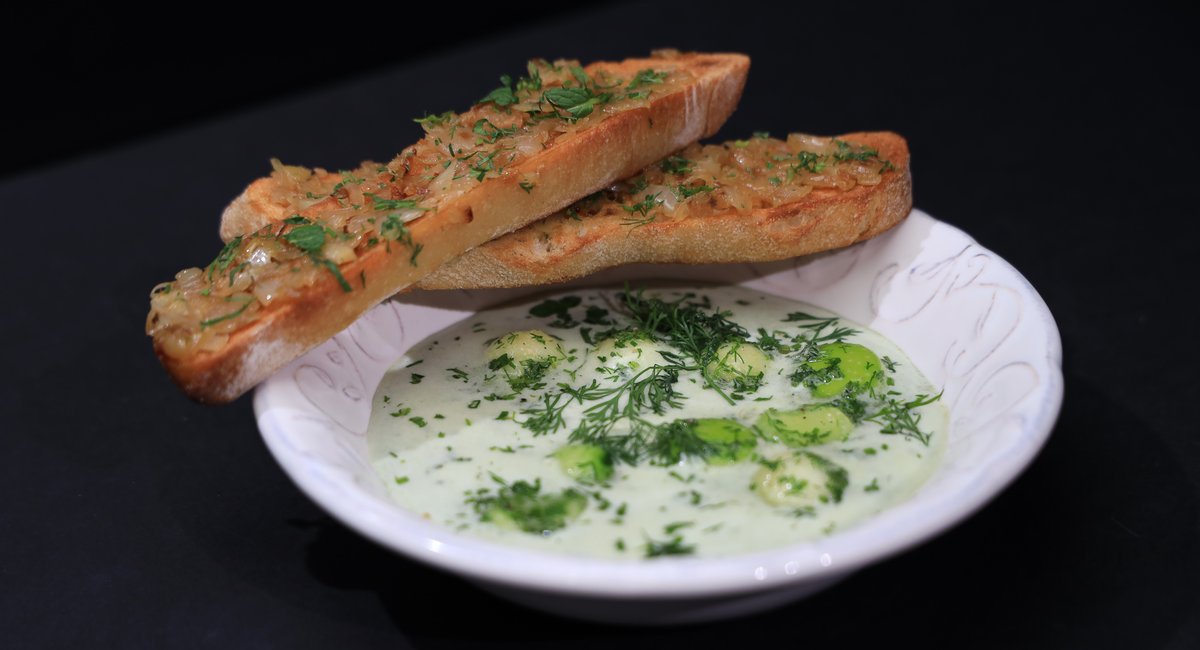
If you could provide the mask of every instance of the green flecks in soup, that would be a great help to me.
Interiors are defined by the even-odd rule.
[[[368,439],[372,461],[394,499],[407,508],[451,529],[515,546],[630,561],[676,556],[723,556],[785,545],[841,531],[909,497],[933,471],[946,441],[947,416],[936,391],[896,346],[881,336],[814,307],[736,287],[575,291],[481,313],[414,346],[384,379],[376,395]]]

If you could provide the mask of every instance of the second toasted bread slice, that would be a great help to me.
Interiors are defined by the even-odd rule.
[[[891,132],[852,133],[832,138],[793,134],[783,140],[761,137],[715,145],[694,145],[644,170],[641,174],[584,200],[562,212],[472,250],[434,271],[416,286],[427,289],[509,287],[560,282],[614,266],[631,263],[711,263],[769,261],[840,248],[874,236],[898,224],[912,209],[909,153],[905,139]]]

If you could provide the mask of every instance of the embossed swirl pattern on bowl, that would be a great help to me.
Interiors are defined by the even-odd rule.
[[[385,370],[412,344],[478,310],[546,289],[467,291],[403,295],[376,308],[352,326],[260,385],[254,401],[261,432],[280,465],[311,498],[346,524],[389,548],[504,589],[591,599],[700,598],[790,589],[798,595],[928,538],[957,523],[991,499],[1027,466],[1050,434],[1062,400],[1061,346],[1056,325],[1041,298],[1016,270],[962,232],[917,210],[898,228],[870,241],[835,253],[774,263],[713,266],[638,266],[616,269],[572,283],[583,286],[646,278],[743,284],[755,289],[816,304],[874,328],[901,346],[929,379],[945,389],[944,398],[951,412],[950,439],[942,466],[914,498],[862,524],[817,541],[737,557],[628,564],[567,557],[548,557],[456,535],[390,503],[366,456],[365,431],[372,395]]]

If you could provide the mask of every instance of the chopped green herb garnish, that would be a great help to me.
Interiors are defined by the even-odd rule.
[[[284,240],[305,252],[311,254],[318,253],[322,248],[326,239],[325,227],[317,224],[308,224],[293,228],[283,236]]]
[[[658,194],[646,194],[641,201],[632,204],[620,206],[631,215],[622,221],[622,225],[627,225],[635,227],[639,227],[645,225],[654,221],[655,217],[648,214],[654,209],[663,203],[662,201],[657,198]]]
[[[420,124],[424,127],[429,128],[443,124],[449,121],[455,117],[455,113],[452,111],[447,111],[439,114],[426,115],[421,118],[415,118],[413,121]]]
[[[690,161],[682,156],[672,155],[663,160],[660,164],[660,168],[664,173],[682,176],[688,174],[692,171],[692,167]]]
[[[681,529],[694,526],[694,522],[690,521],[686,521],[684,522],[676,522],[669,524],[664,527],[664,532],[669,535],[673,534]]]
[[[225,300],[228,302],[243,302],[242,306],[234,311],[208,320],[201,321],[200,326],[201,330],[221,322],[235,318],[243,313],[254,301],[253,297],[245,296],[243,300],[236,300],[234,296],[228,296]]]
[[[878,396],[885,404],[879,411],[862,419],[882,425],[880,432],[884,434],[899,434],[928,446],[931,438],[931,433],[920,430],[921,415],[915,410],[937,401],[941,398],[942,392],[932,396],[921,394],[911,400],[902,401],[895,398],[899,394],[895,391],[888,391],[883,395]]]
[[[647,85],[660,84],[665,80],[668,75],[666,71],[657,72],[652,69],[644,69],[637,72],[627,87],[628,90],[633,90]]]
[[[651,539],[647,539],[645,547],[645,558],[651,558],[678,555],[690,555],[694,553],[695,549],[694,545],[683,544],[683,536],[677,535],[667,540],[659,541]]]
[[[372,199],[375,211],[392,210],[410,210],[415,209],[425,211],[431,210],[431,208],[424,208],[419,206],[416,200],[410,199],[397,200],[381,198],[371,193],[364,193],[364,196]]]
[[[611,325],[612,321],[608,318],[609,310],[593,305],[589,305],[586,309],[585,316],[583,322],[595,325]]]
[[[687,199],[699,193],[706,193],[714,191],[715,187],[705,184],[697,186],[690,186],[681,184],[676,187],[675,192],[680,199]]]
[[[566,526],[569,521],[577,517],[587,506],[587,496],[573,487],[556,494],[541,494],[540,479],[533,482],[516,481],[510,485],[494,474],[492,479],[501,486],[495,495],[481,494],[469,497],[466,501],[473,506],[482,521],[535,534],[547,535]]]
[[[517,103],[518,99],[512,89],[512,78],[508,75],[501,75],[500,80],[502,85],[498,88],[492,91],[478,102],[481,104],[486,103],[492,103],[499,107],[506,107]]]
[[[484,118],[476,121],[471,131],[480,137],[477,140],[477,144],[490,144],[495,143],[498,139],[511,136],[517,131],[517,127],[502,128],[495,126],[488,119]]]
[[[353,175],[346,172],[341,172],[343,176],[342,180],[333,187],[330,194],[331,196],[340,192],[344,187],[344,186],[349,184],[356,185],[361,185],[366,179],[354,177]]]
[[[346,280],[342,274],[337,264],[330,260],[323,257],[313,256],[312,260],[316,265],[325,267],[334,277],[343,291],[348,292],[352,292],[352,287]]]

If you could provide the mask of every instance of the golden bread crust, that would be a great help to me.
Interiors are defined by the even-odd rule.
[[[695,79],[680,91],[653,98],[648,105],[611,115],[596,125],[511,167],[503,176],[489,179],[408,225],[413,241],[422,245],[419,265],[411,265],[407,249],[374,247],[340,268],[344,278],[362,278],[362,286],[346,293],[330,274],[297,294],[262,307],[256,319],[231,334],[226,344],[216,351],[196,351],[181,357],[166,355],[156,335],[155,352],[176,383],[191,397],[205,403],[229,403],[290,361],[344,329],[368,309],[470,249],[533,222],[701,138],[712,135],[735,109],[749,68],[749,58],[738,54],[685,54],[671,61],[691,72]],[[287,217],[272,199],[274,179],[266,178],[254,182],[224,213],[221,233],[233,237]],[[658,59],[630,59],[609,68],[627,76],[662,63]],[[530,192],[521,187],[522,180],[532,180],[538,190]]]
[[[839,135],[839,140],[870,147],[895,166],[895,171],[883,174],[881,183],[871,186],[859,185],[848,191],[832,189],[816,190],[794,202],[768,208],[741,211],[731,210],[679,220],[658,220],[635,227],[628,226],[620,215],[596,215],[577,220],[560,213],[483,245],[438,268],[416,285],[424,289],[450,289],[512,287],[561,282],[617,265],[633,263],[713,263],[771,261],[839,248],[870,238],[898,224],[912,209],[912,186],[907,143],[901,136],[888,132]]]

